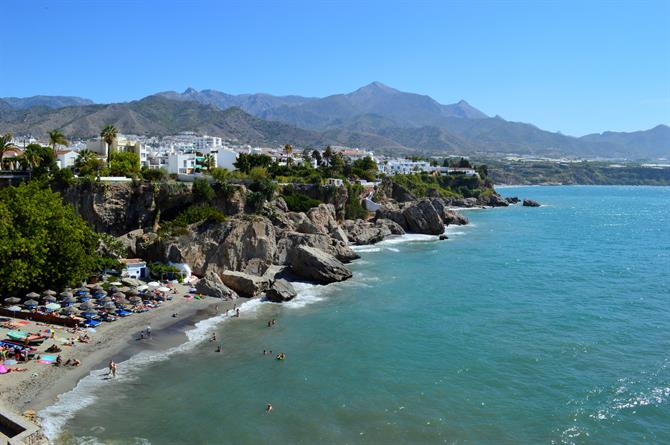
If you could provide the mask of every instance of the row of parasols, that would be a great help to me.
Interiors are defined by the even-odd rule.
[[[52,290],[43,291],[42,296],[34,292],[25,295],[28,299],[22,303],[23,308],[17,305],[22,301],[17,297],[9,297],[4,300],[8,310],[16,312],[26,309],[34,309],[40,306],[50,312],[58,312],[65,315],[79,314],[88,317],[92,317],[98,314],[96,309],[113,310],[120,309],[128,305],[138,306],[151,299],[158,300],[164,299],[161,294],[171,291],[168,287],[160,287],[158,282],[152,282],[148,284],[132,288],[124,293],[115,284],[106,291],[102,286],[97,285],[90,289],[83,287],[73,290],[67,289],[59,294]],[[147,291],[152,289],[159,293],[153,294]],[[74,306],[79,302],[78,309]],[[41,305],[38,299],[42,301]]]

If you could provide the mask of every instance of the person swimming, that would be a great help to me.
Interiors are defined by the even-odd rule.
[[[266,413],[268,413],[268,415],[271,411],[272,413],[273,408],[272,404],[268,403],[266,406]]]

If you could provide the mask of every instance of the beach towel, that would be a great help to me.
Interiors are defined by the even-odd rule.
[[[16,365],[17,363],[17,361],[13,359],[6,359],[4,362],[5,365]]]
[[[49,365],[53,364],[53,361],[50,361],[41,359],[40,358],[39,363],[43,364],[47,364]]]
[[[0,364],[0,374],[5,374],[9,372],[7,368],[4,365]]]
[[[22,325],[26,325],[31,324],[27,321],[17,321],[16,324]]]
[[[44,355],[42,357],[41,355],[41,360],[50,361],[52,362],[56,360],[57,357],[56,356]]]

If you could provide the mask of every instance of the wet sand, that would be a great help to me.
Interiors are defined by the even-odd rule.
[[[185,288],[180,288],[180,292],[157,308],[108,323],[103,323],[93,332],[88,334],[92,340],[88,343],[76,343],[75,347],[62,346],[62,339],[77,336],[67,331],[64,327],[32,323],[20,327],[23,332],[35,332],[51,327],[56,330],[56,338],[48,340],[38,347],[38,353],[44,355],[59,355],[44,352],[49,346],[56,344],[62,348],[61,356],[64,364],[69,358],[75,358],[81,361],[81,365],[77,367],[42,364],[35,360],[8,367],[28,368],[23,372],[12,372],[8,374],[0,375],[0,408],[20,414],[27,410],[39,410],[54,403],[59,395],[74,388],[80,379],[86,376],[92,371],[106,368],[110,360],[121,362],[142,351],[151,350],[165,350],[183,343],[187,340],[185,332],[190,329],[199,321],[223,313],[235,304],[239,305],[246,300],[227,301],[211,298],[188,300],[184,298]],[[151,338],[139,339],[139,333],[150,325],[152,330]],[[0,328],[0,334],[3,338],[8,329]],[[172,317],[175,312],[178,316]]]

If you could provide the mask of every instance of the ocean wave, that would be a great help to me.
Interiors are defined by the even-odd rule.
[[[404,243],[413,242],[423,242],[434,241],[438,239],[438,237],[433,235],[415,234],[407,234],[403,235],[398,235],[392,236],[379,242],[374,246],[386,246]]]

